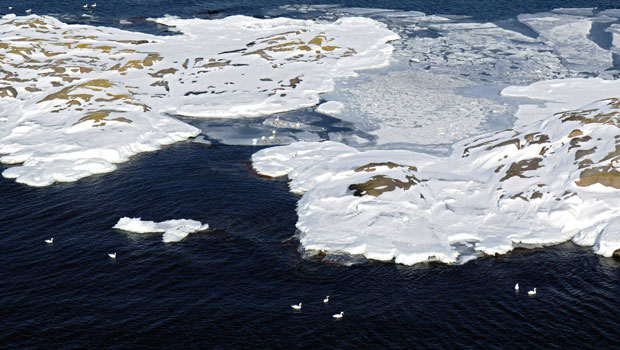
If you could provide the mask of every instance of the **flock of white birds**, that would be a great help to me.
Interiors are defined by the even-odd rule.
[[[302,302],[298,303],[300,304],[295,304],[291,305],[291,308],[296,311],[301,311],[302,307]],[[331,316],[335,319],[342,319],[344,315],[344,311],[339,312],[341,313],[334,314]],[[322,302],[326,304],[329,303],[329,295],[324,298]]]

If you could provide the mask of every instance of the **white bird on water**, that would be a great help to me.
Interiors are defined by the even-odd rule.
[[[90,5],[92,6],[90,7],[95,8],[97,5],[97,3],[94,3]]]
[[[88,8],[88,4],[85,4],[81,7],[85,8]]]
[[[528,291],[528,294],[529,296],[533,296],[537,294],[537,289],[535,288],[532,290]]]
[[[53,237],[50,238],[45,240],[45,243],[52,244],[53,242]]]
[[[342,310],[339,314],[335,314],[331,316],[336,319],[340,319],[343,318],[344,313]]]
[[[302,305],[301,301],[298,305],[291,305],[291,307],[295,310],[301,310],[302,306]]]
[[[115,252],[113,253],[108,253],[108,256],[113,259],[116,259],[117,253]]]
[[[516,283],[514,287],[515,291],[518,292],[519,290],[519,283]]]
[[[30,13],[32,12],[32,9],[27,9],[25,12],[29,14]]]
[[[253,138],[252,140],[252,144],[255,145],[257,144],[258,140],[257,138]]]
[[[9,5],[8,10],[12,10],[13,8],[14,7],[10,6]]]
[[[329,301],[329,295],[327,296],[326,297],[323,301],[324,303],[328,303]]]

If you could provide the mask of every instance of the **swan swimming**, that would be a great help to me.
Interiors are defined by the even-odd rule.
[[[90,5],[92,6],[90,7],[95,8],[97,5],[97,3],[94,3]]]
[[[255,138],[253,139],[252,140],[252,144],[255,145],[257,144],[258,140],[259,139]]]
[[[327,296],[326,297],[323,301],[324,303],[328,303],[329,301],[329,295]]]
[[[343,318],[344,313],[342,310],[339,314],[335,314],[331,316],[336,319],[340,319]]]
[[[298,305],[291,305],[291,307],[295,310],[301,310],[302,306],[302,305],[301,301]]]
[[[45,240],[45,243],[52,244],[53,242],[53,237],[50,238]]]
[[[528,295],[532,296],[537,294],[537,289],[535,288],[532,290],[528,291]]]
[[[515,291],[517,291],[518,293],[519,289],[519,285],[517,282],[514,287]]]
[[[32,12],[32,9],[27,9],[25,12],[29,14]]]
[[[115,252],[113,253],[108,253],[108,256],[113,259],[116,259],[117,253]]]

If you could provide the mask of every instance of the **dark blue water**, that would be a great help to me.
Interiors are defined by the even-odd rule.
[[[158,17],[168,14],[183,17],[194,17],[209,18],[240,14],[260,16],[267,11],[283,5],[306,4],[334,4],[346,7],[361,7],[420,11],[430,14],[466,15],[478,20],[494,20],[510,18],[520,14],[547,11],[557,8],[588,8],[595,7],[601,10],[612,8],[620,8],[620,3],[616,0],[446,0],[442,1],[430,0],[328,0],[317,1],[297,0],[229,0],[225,1],[185,0],[107,0],[103,1],[89,0],[56,0],[52,1],[32,0],[0,0],[0,13],[6,12],[8,6],[12,6],[14,12],[23,14],[25,9],[32,9],[35,14],[75,15],[79,17],[83,13],[82,4],[97,2],[99,6],[91,13],[97,17],[93,20],[81,19],[76,20],[94,22],[107,25],[116,25],[118,18],[139,18]]]
[[[295,236],[297,197],[289,193],[286,181],[263,179],[252,172],[248,162],[255,148],[183,142],[157,152],[136,156],[112,173],[45,188],[31,188],[0,177],[0,349],[464,349],[620,349],[620,262],[592,254],[589,249],[568,244],[538,250],[519,250],[506,256],[483,258],[458,267],[432,263],[408,267],[387,263],[366,262],[349,267],[301,258]],[[211,2],[196,1],[112,0],[98,3],[94,19],[80,19],[82,1],[0,1],[0,12],[13,5],[18,12],[31,7],[35,13],[73,16],[74,21],[116,26],[119,18],[157,17],[167,13],[187,17],[214,17],[240,13],[260,16],[265,10],[286,3],[274,0]],[[376,7],[467,15],[480,19],[501,19],[561,7],[619,7],[618,1],[382,1],[334,1],[345,6]],[[193,234],[180,243],[163,244],[160,235],[137,235],[111,229],[123,215],[158,221],[177,218],[189,218],[211,224],[211,230]],[[132,29],[154,31],[149,25],[137,20]],[[303,301],[303,310],[297,313],[288,306]],[[537,286],[538,296],[528,297],[525,291]],[[343,320],[335,321],[330,315],[344,310]],[[106,254],[115,250],[119,257],[113,262]],[[516,295],[512,286],[519,281],[522,292]],[[326,295],[332,296],[329,305],[321,302]],[[53,235],[54,245],[42,242]]]
[[[300,258],[294,238],[296,196],[289,194],[286,182],[264,179],[251,172],[247,162],[254,149],[248,147],[212,146],[184,142],[155,153],[139,155],[113,173],[40,189],[21,185],[0,178],[0,277],[0,349],[291,349],[461,349],[606,348],[620,347],[618,310],[620,306],[620,263],[569,244],[552,248],[518,251],[503,257],[483,258],[458,267],[436,264],[408,267],[385,263],[365,263],[348,267]],[[177,218],[190,218],[210,223],[212,230],[190,235],[184,242],[163,244],[160,235],[131,235],[111,228],[121,216],[134,216],[156,221]],[[295,312],[288,306],[303,301],[303,312]],[[535,286],[539,289],[537,297],[528,297],[525,291]],[[331,315],[345,310],[344,320],[333,321]],[[522,293],[514,294],[513,283],[520,282]],[[52,246],[42,242],[51,235],[56,239]],[[107,257],[107,252],[117,251],[116,262]],[[321,300],[330,294],[331,302],[325,306]]]

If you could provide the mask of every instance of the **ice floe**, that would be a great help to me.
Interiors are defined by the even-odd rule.
[[[573,240],[577,244],[590,245],[599,254],[610,256],[620,245],[618,232],[620,193],[620,81],[606,81],[599,79],[570,79],[541,82],[526,87],[510,88],[504,92],[531,98],[551,98],[563,95],[544,108],[548,114],[544,117],[516,123],[514,128],[465,139],[455,144],[449,158],[407,151],[360,151],[337,142],[304,142],[261,150],[252,156],[253,166],[259,173],[270,176],[289,176],[291,192],[303,194],[297,207],[301,247],[310,252],[343,253],[406,264],[435,260],[451,263],[460,263],[483,254],[503,254],[518,246],[544,246]],[[575,109],[574,104],[586,98],[591,102]]]
[[[341,113],[338,117],[354,124],[360,129],[376,137],[376,145],[393,144],[449,144],[468,136],[479,132],[486,116],[496,113],[508,114],[508,108],[503,104],[487,98],[467,96],[457,93],[457,89],[472,86],[468,81],[459,77],[433,74],[423,70],[412,70],[383,74],[372,74],[367,80],[356,85],[342,88],[343,97],[347,107],[346,113]]]
[[[153,221],[144,221],[139,218],[122,217],[113,228],[125,231],[137,233],[163,233],[162,240],[164,242],[177,242],[182,240],[191,233],[208,230],[209,226],[198,221],[186,219],[181,219],[169,220],[157,223]]]
[[[596,76],[610,79],[620,76],[618,58],[620,38],[617,19],[610,16],[613,12],[594,13],[592,9],[559,9],[559,11],[518,16],[518,18],[492,23],[482,23],[421,14],[412,14],[406,17],[389,17],[389,11],[373,12],[373,18],[385,21],[402,38],[392,43],[395,49],[390,67],[338,85],[334,91],[323,95],[324,99],[343,102],[346,107],[338,117],[352,123],[357,129],[373,136],[372,146],[411,149],[411,144],[424,145],[451,144],[456,141],[496,127],[494,120],[509,119],[516,108],[514,100],[498,98],[497,93],[505,86],[553,79]],[[337,139],[348,140],[345,135]]]
[[[215,20],[164,18],[152,20],[181,32],[173,36],[156,36],[111,28],[66,24],[52,17],[7,15],[0,19],[0,73],[0,151],[2,163],[17,165],[4,171],[3,176],[34,186],[45,186],[57,181],[74,181],[88,175],[113,171],[116,163],[123,162],[136,153],[155,150],[165,145],[198,135],[200,130],[175,119],[170,115],[228,118],[252,117],[312,106],[320,101],[318,94],[333,88],[335,78],[355,75],[356,70],[385,66],[393,49],[387,42],[399,38],[383,24],[367,18],[344,18],[332,23],[282,18],[264,20],[241,16]]]
[[[594,42],[588,38],[592,25],[597,19],[586,17],[567,15],[557,15],[551,16],[543,14],[541,15],[522,15],[518,17],[519,21],[526,24],[536,31],[540,35],[539,39],[558,53],[568,68],[579,71],[602,71],[612,66],[612,61],[611,52],[600,47]],[[600,17],[598,20],[607,20]]]

